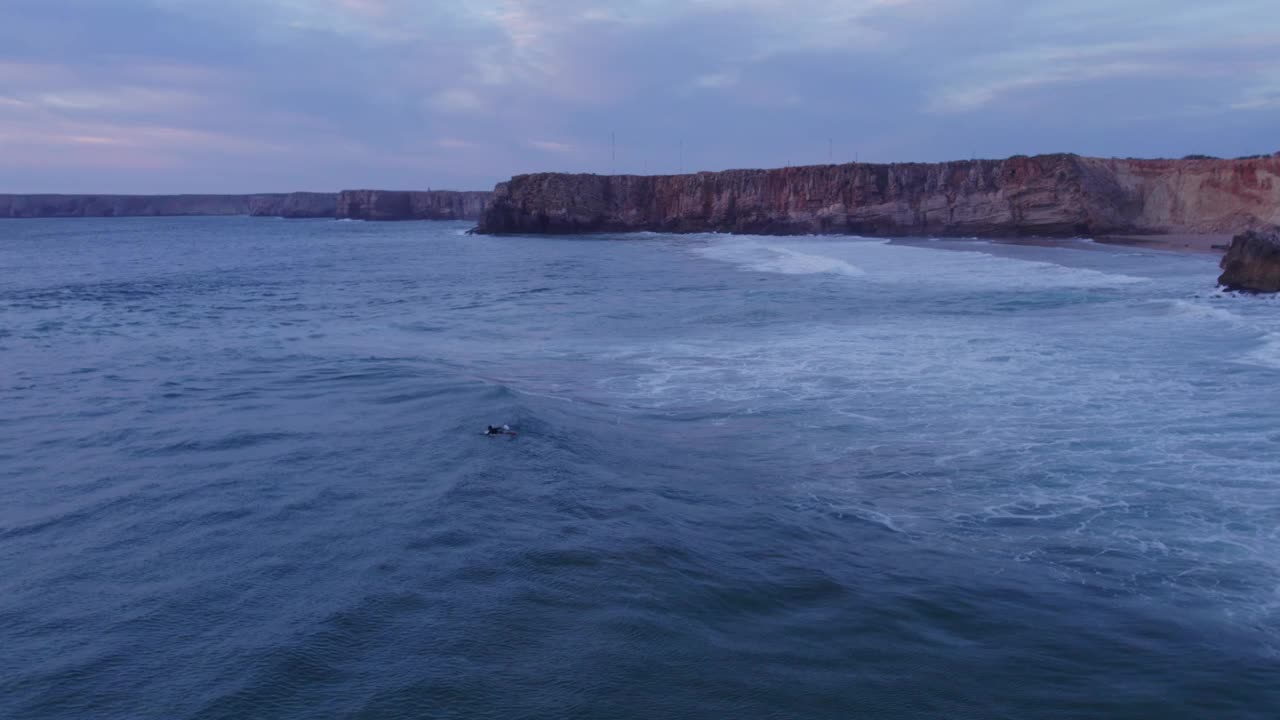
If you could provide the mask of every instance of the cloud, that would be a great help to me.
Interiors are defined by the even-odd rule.
[[[1243,111],[1258,110],[1280,109],[1280,93],[1269,97],[1257,96],[1231,104],[1230,109]]]
[[[724,72],[720,73],[714,73],[697,76],[692,82],[692,87],[700,89],[715,89],[731,87],[738,84],[740,78],[737,73],[729,72]]]
[[[1159,76],[1169,74],[1172,69],[1160,64],[1131,61],[1109,61],[1111,62],[1064,64],[1031,68],[1002,78],[997,76],[976,84],[945,89],[929,107],[933,112],[950,113],[978,111],[996,102],[1019,93],[1050,88],[1056,86],[1084,83],[1130,77]]]
[[[468,149],[476,147],[476,143],[461,139],[448,137],[446,138],[441,138],[436,141],[436,145],[441,148],[448,149]]]
[[[1244,111],[1258,111],[1276,109],[1280,108],[1280,71],[1270,70],[1259,75],[1253,85],[1244,88],[1240,91],[1239,96],[1230,106],[1231,110]]]
[[[340,0],[342,7],[355,14],[370,17],[383,18],[389,16],[389,6],[387,0]]]
[[[114,112],[130,112],[169,111],[181,108],[193,109],[206,103],[201,96],[181,90],[128,86],[100,89],[85,89],[81,88],[42,93],[34,96],[29,102],[49,108],[73,111],[91,111],[99,113]]]
[[[836,159],[915,160],[1066,150],[1098,154],[1233,155],[1271,150],[1280,120],[1280,19],[1271,0],[1131,0],[745,0],[192,0],[6,0],[0,7],[0,125],[6,160],[0,167],[0,192],[75,187],[120,191],[337,189],[349,185],[486,187],[513,174],[548,168],[597,172],[650,172],[827,162],[833,148]]]
[[[1010,17],[1009,33],[1020,32],[1020,43],[1000,44],[995,51],[974,52],[947,67],[927,109],[936,113],[960,113],[980,111],[1048,89],[1122,84],[1144,79],[1155,85],[1170,79],[1181,79],[1186,88],[1203,89],[1210,83],[1221,83],[1223,89],[1255,75],[1271,61],[1280,60],[1280,35],[1257,34],[1246,16],[1180,1],[1167,4],[1155,13],[1146,2],[1114,7],[1092,0],[1070,4],[1032,3]],[[1205,30],[1216,22],[1220,24],[1217,34]],[[1236,5],[1252,5],[1254,0],[1237,0]],[[1280,32],[1280,20],[1269,23]]]
[[[528,145],[533,148],[544,151],[561,153],[570,151],[573,149],[571,145],[563,143],[542,140],[529,141]]]
[[[454,113],[465,113],[479,111],[484,107],[484,103],[476,93],[465,89],[452,88],[436,93],[431,100],[431,104],[434,108],[443,112]]]
[[[1256,111],[1280,109],[1280,84],[1271,86],[1259,87],[1247,89],[1242,97],[1229,105],[1230,110],[1245,111]]]

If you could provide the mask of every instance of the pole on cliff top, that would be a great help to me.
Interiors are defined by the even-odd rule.
[[[616,132],[611,132],[611,174],[616,176]]]
[[[682,139],[679,144],[679,173],[682,174],[684,173],[684,163],[683,161],[684,143]]]

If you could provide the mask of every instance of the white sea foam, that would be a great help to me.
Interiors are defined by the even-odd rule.
[[[1261,346],[1243,356],[1242,361],[1246,363],[1269,368],[1280,369],[1280,333],[1269,333],[1263,336]]]
[[[1177,299],[1166,302],[1170,315],[1201,319],[1219,320],[1234,325],[1238,325],[1246,322],[1244,318],[1224,308],[1201,302],[1194,302],[1186,300]]]
[[[865,275],[865,271],[843,259],[817,254],[804,253],[787,247],[750,242],[744,243],[728,241],[697,248],[694,252],[708,258],[729,263],[750,271],[796,275],[822,274],[826,273],[853,277]]]
[[[630,409],[676,417],[704,414],[738,434],[750,434],[767,466],[771,439],[804,445],[804,463],[781,470],[799,498],[822,498],[821,508],[940,543],[976,545],[984,555],[1024,561],[1065,582],[1095,584],[1117,593],[1213,596],[1254,623],[1255,584],[1216,588],[1222,578],[1256,577],[1259,587],[1280,577],[1280,541],[1268,524],[1276,511],[1273,415],[1260,403],[1248,419],[1218,404],[1224,394],[1248,404],[1234,372],[1211,378],[1211,359],[1280,369],[1280,316],[1266,299],[1211,295],[1212,273],[1195,258],[1159,259],[1160,284],[1136,276],[1152,267],[1150,259],[1070,249],[954,250],[867,240],[707,237],[688,250],[700,258],[755,272],[849,278],[847,316],[823,308],[831,288],[814,297],[813,321],[739,326],[700,325],[700,331],[613,348],[603,354],[620,368],[598,387],[601,395]],[[1105,298],[1064,296],[1055,289],[1137,289]],[[798,283],[779,290],[786,299],[809,291]],[[796,430],[792,436],[759,430],[783,423]],[[1042,261],[1057,254],[1084,267]]]
[[[1048,262],[999,256],[980,250],[945,249],[894,244],[889,241],[860,239],[823,240],[750,237],[711,238],[707,244],[691,249],[699,256],[737,266],[744,270],[796,275],[826,273],[850,276],[865,276],[877,283],[958,287],[966,289],[1079,288],[1117,287],[1148,282],[1146,278]]]
[[[1211,320],[1230,327],[1238,332],[1246,332],[1254,335],[1258,344],[1256,348],[1233,357],[1235,362],[1262,367],[1280,369],[1280,321],[1269,308],[1270,302],[1253,296],[1239,296],[1227,293],[1216,296],[1210,301],[1193,301],[1178,299],[1167,301],[1170,316],[1197,320]]]

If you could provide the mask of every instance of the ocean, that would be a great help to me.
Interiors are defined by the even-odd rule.
[[[467,237],[467,224],[192,218],[0,221],[0,718],[285,718],[1275,718],[1280,716],[1280,300],[1217,292],[1215,258],[1078,242],[1046,247],[959,240],[692,236]],[[516,436],[484,437],[488,424],[509,424]]]

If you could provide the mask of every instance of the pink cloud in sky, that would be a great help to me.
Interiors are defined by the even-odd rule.
[[[386,0],[341,0],[341,5],[347,10],[356,13],[374,17],[385,17],[388,13],[388,6]]]
[[[1121,155],[1247,154],[1275,150],[1274,129],[1280,122],[1280,19],[1269,0],[1206,4],[1197,0],[937,0],[187,0],[84,1],[72,15],[46,0],[0,0],[0,187],[21,192],[39,176],[47,189],[59,182],[141,192],[190,189],[238,191],[243,183],[334,189],[349,185],[488,187],[514,173],[546,169],[639,172],[825,162],[833,145],[865,160],[929,160],[1062,150]],[[187,174],[126,172],[147,165],[189,169]],[[1151,117],[1180,118],[1152,126]]]

